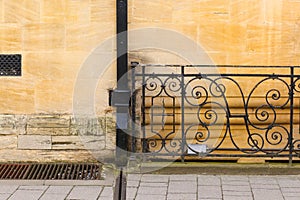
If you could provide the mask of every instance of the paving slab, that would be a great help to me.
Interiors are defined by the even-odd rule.
[[[241,180],[236,181],[228,180],[229,181],[224,181],[223,180],[222,185],[237,186],[250,186],[250,182],[248,180],[246,181],[239,181]]]
[[[135,180],[128,180],[127,189],[127,200],[137,200],[141,199],[146,200],[174,200],[185,199],[189,200],[200,199],[229,200],[242,199],[266,200],[270,199],[275,200],[289,200],[299,199],[300,195],[300,180],[299,176],[245,176],[211,175],[167,175],[146,174],[142,175],[127,176]],[[66,186],[64,181],[61,185],[45,185],[45,182],[35,182],[35,184],[15,185],[9,180],[6,185],[3,181],[0,185],[0,199],[11,200],[58,200],[62,199],[69,200],[94,200],[113,200],[113,187],[108,185],[76,185],[72,184]]]
[[[197,192],[197,182],[195,181],[193,182],[170,182],[169,185],[168,192],[171,193],[191,193],[193,194]]]
[[[42,195],[44,191],[42,190],[16,190],[18,191],[14,192],[12,196],[10,196],[9,200],[38,200]]]
[[[242,192],[247,191],[249,191],[250,193],[251,189],[250,186],[245,186],[241,185],[243,186],[233,185],[222,185],[222,190],[227,191],[235,191],[239,192],[244,191]]]
[[[100,197],[112,197],[113,196],[113,192],[114,192],[112,187],[104,187],[100,194]]]
[[[282,194],[280,190],[273,190],[257,189],[252,189],[252,190],[254,197],[255,200],[264,200],[268,199],[277,200],[284,200],[283,194]]]
[[[290,187],[281,187],[281,191],[287,193],[300,193],[300,188]]]
[[[300,200],[300,192],[286,192],[282,191],[282,193],[285,198],[288,197],[298,197]]]
[[[42,197],[38,200],[64,200],[66,199],[66,195],[64,194],[57,194],[50,193],[46,194],[42,195]]]
[[[252,192],[250,191],[224,191],[223,189],[222,194],[223,192],[223,196],[242,196],[240,197],[245,196],[252,196]]]
[[[4,184],[0,185],[0,194],[7,193],[12,193],[17,190],[17,187],[18,189],[19,185],[2,185]]]
[[[48,193],[51,194],[66,194],[70,193],[71,189],[72,191],[73,186],[49,186],[45,193],[48,194]]]
[[[109,178],[110,179],[102,180],[44,180],[44,182],[40,185],[60,185],[58,186],[64,185],[68,186],[69,185],[81,185],[92,186],[96,185],[109,186],[113,186],[113,180]]]
[[[166,200],[166,196],[164,195],[146,195],[146,194],[144,195],[138,194],[136,198],[134,199],[137,200]]]
[[[221,187],[219,186],[198,186],[198,197],[201,198],[222,198],[222,194]]]
[[[127,179],[131,181],[140,181],[142,176],[142,174],[128,174]]]
[[[71,200],[75,199],[88,200],[96,200],[100,194],[102,187],[98,186],[74,186],[70,193],[67,197],[66,199]]]
[[[272,176],[250,176],[249,179],[250,184],[254,184],[267,185],[277,185],[278,183],[276,177]]]
[[[169,176],[167,175],[146,175],[148,174],[144,175],[141,178],[141,182],[168,182],[169,180]]]
[[[127,188],[126,193],[127,191],[126,196],[128,198],[135,198],[137,194],[138,188]]]
[[[12,194],[6,193],[1,193],[0,196],[0,200],[7,200],[11,195]]]
[[[98,200],[113,200],[113,197],[99,197]],[[126,198],[126,200],[133,200],[135,199]]]
[[[221,185],[221,181],[220,177],[216,176],[207,175],[209,176],[201,175],[199,175],[198,178],[198,185],[205,185],[209,186],[210,185],[214,186],[217,185]]]
[[[233,196],[227,195],[229,196],[223,196],[223,200],[253,200],[253,197],[251,196]]]
[[[285,197],[285,200],[299,200],[299,196],[297,197]]]
[[[32,186],[21,186],[17,189],[20,190],[40,190],[44,191],[50,186],[39,185],[36,185]]]
[[[168,194],[167,196],[167,200],[190,200],[197,199],[197,194]]]
[[[223,200],[223,196],[222,198],[215,198],[203,197],[198,195],[198,200]]]
[[[170,181],[196,181],[197,179],[197,175],[171,175],[170,177]]]
[[[248,176],[234,175],[222,175],[221,177],[222,181],[226,182],[227,181],[248,181],[249,177],[248,179]]]
[[[264,189],[268,190],[266,189],[271,190],[278,189],[280,188],[279,185],[277,185],[269,184],[271,185],[267,184],[263,184],[259,183],[261,184],[251,184],[251,188],[254,189]]]
[[[277,180],[279,185],[282,187],[298,188],[300,188],[300,180],[288,179],[279,179]]]
[[[134,180],[128,180],[127,183],[127,187],[138,187],[140,185],[140,181],[136,180],[132,181]]]
[[[139,187],[137,192],[140,197],[142,194],[147,195],[166,195],[167,191],[168,188],[166,187],[150,187],[142,186],[144,187]]]
[[[159,183],[153,182],[141,182],[140,185],[140,187],[145,187],[143,186],[150,187],[168,187],[169,183],[170,182],[157,182]]]

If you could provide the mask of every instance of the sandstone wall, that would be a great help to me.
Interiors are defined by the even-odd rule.
[[[78,72],[86,59],[101,42],[115,33],[115,2],[108,0],[81,0],[77,1],[69,0],[0,0],[0,53],[7,54],[15,53],[22,54],[22,77],[0,77],[0,135],[1,139],[0,162],[9,161],[90,161],[96,159],[91,154],[91,149],[86,148],[85,141],[77,131],[85,129],[86,133],[90,134],[90,143],[96,143],[94,147],[104,155],[112,154],[114,147],[114,128],[111,114],[99,113],[99,117],[82,119],[75,121],[72,111],[74,86]],[[104,90],[112,86],[103,85]],[[106,99],[108,94],[104,93],[102,98]],[[103,103],[102,110],[108,108]],[[109,72],[112,79],[115,73]]]
[[[1,116],[0,129],[1,140],[0,161],[35,160],[45,161],[64,160],[88,160],[93,158],[82,145],[75,128],[78,124],[73,122],[72,108],[74,87],[78,73],[85,61],[102,42],[115,34],[115,0],[0,0],[0,53],[6,54],[15,53],[22,54],[22,77],[0,77],[0,112]],[[215,64],[244,65],[299,65],[300,45],[299,33],[300,29],[300,0],[190,0],[186,1],[174,0],[128,0],[129,6],[129,30],[147,27],[155,27],[171,29],[189,37],[202,46]],[[98,87],[95,93],[95,109],[98,117],[90,119],[89,125],[96,120],[96,127],[91,128],[92,135],[98,135],[98,128],[102,130],[97,141],[104,141],[99,143],[99,149],[111,151],[114,145],[114,137],[113,126],[103,122],[112,121],[113,117],[107,102],[107,89],[115,86],[115,64],[113,63],[99,79]],[[148,49],[130,52],[130,59],[145,63],[180,64],[187,64],[183,57],[167,52]],[[94,60],[95,64],[102,61]]]
[[[129,26],[131,29],[152,26],[173,29],[191,38],[201,45],[211,57],[216,64],[241,65],[299,65],[299,53],[300,49],[299,44],[300,15],[297,11],[300,7],[300,0],[191,0],[187,1],[171,0],[157,0],[149,1],[133,0],[130,9],[130,22]],[[151,62],[163,63],[171,60],[166,56],[161,57],[157,56],[151,58],[152,52],[145,54],[140,52],[142,58]]]

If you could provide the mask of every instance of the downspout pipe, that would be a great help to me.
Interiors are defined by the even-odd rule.
[[[126,168],[128,157],[127,153],[128,141],[127,131],[128,129],[128,120],[129,98],[129,92],[127,72],[128,70],[128,36],[127,32],[128,26],[128,13],[127,0],[116,0],[116,15],[117,22],[116,26],[117,34],[117,83],[117,89],[113,91],[112,96],[116,109],[116,166],[119,171],[118,175],[115,182],[114,195],[114,200],[126,200],[126,195],[127,177],[124,171],[125,166]]]
[[[127,142],[128,138],[126,133],[128,122],[128,114],[130,93],[129,92],[127,72],[128,70],[128,36],[127,31],[128,27],[127,22],[127,17],[128,13],[127,8],[127,0],[117,0],[117,27],[116,25],[117,33],[117,88],[114,93],[115,94],[116,110],[117,115],[116,116],[116,147],[117,145],[116,152],[116,162],[118,167],[124,167],[127,163]]]

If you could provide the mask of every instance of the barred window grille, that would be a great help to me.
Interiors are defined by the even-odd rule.
[[[0,76],[22,76],[21,69],[22,58],[20,54],[0,54]]]

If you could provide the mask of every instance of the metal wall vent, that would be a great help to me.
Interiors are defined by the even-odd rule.
[[[33,164],[0,164],[0,179],[18,179],[39,180],[100,180],[101,176],[102,164]]]
[[[21,70],[22,60],[22,56],[19,54],[0,54],[0,76],[21,76],[22,72]]]

